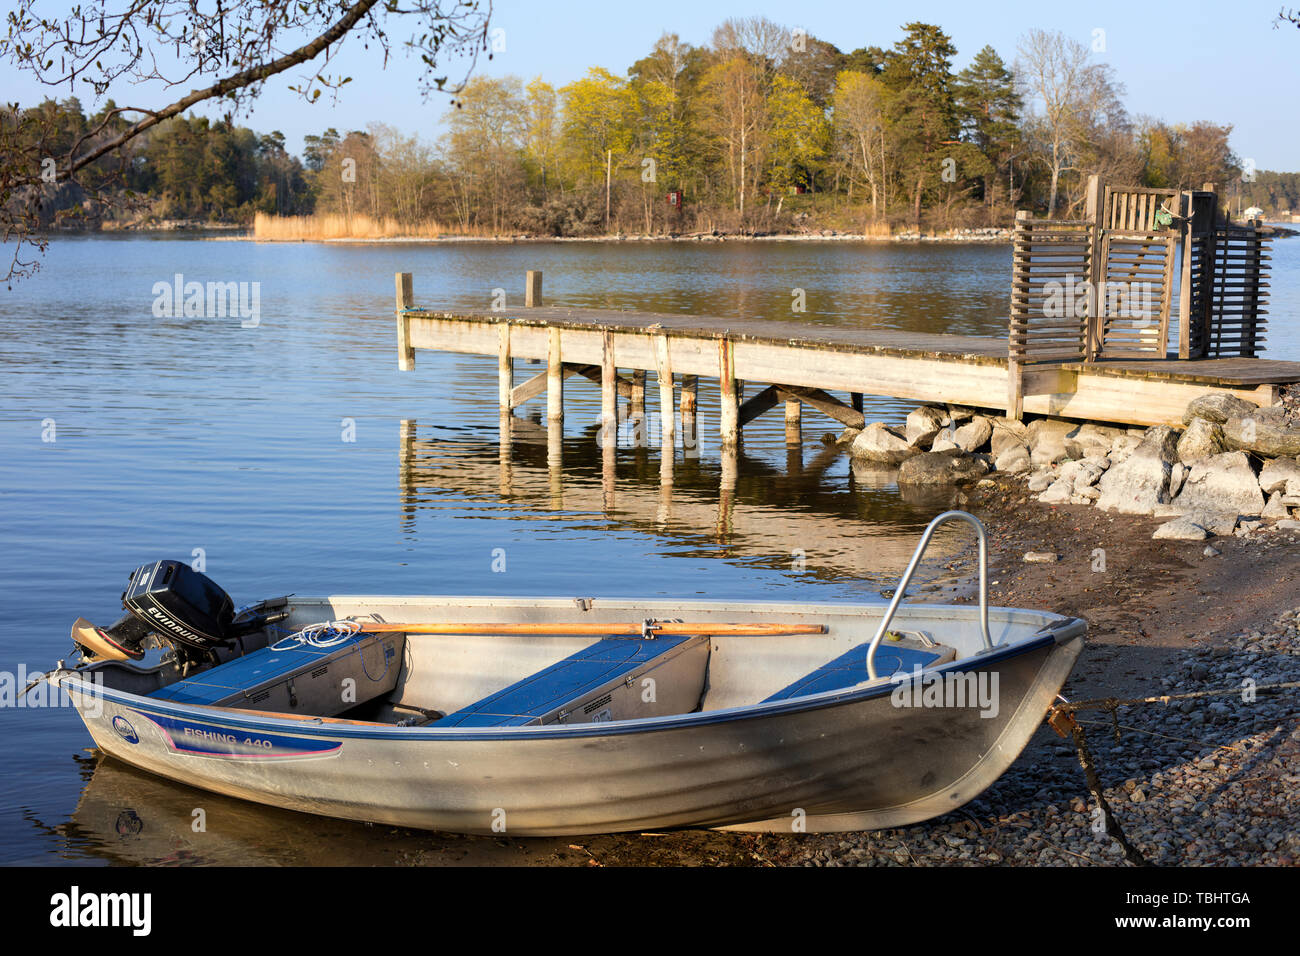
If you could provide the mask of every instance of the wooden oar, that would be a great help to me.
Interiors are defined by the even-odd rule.
[[[470,635],[478,634],[499,635],[623,635],[634,636],[642,634],[644,625],[637,623],[431,623],[407,624],[358,621],[365,632],[405,632],[411,634]],[[750,636],[824,634],[828,631],[826,625],[808,624],[758,623],[753,624],[656,622],[650,629],[651,634],[669,636],[691,635],[718,636]]]

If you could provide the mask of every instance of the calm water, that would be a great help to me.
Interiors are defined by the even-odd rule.
[[[614,500],[607,500],[595,438],[600,390],[585,381],[566,384],[563,469],[548,471],[542,399],[517,410],[509,454],[500,449],[494,359],[419,352],[415,373],[397,373],[392,304],[393,272],[412,271],[419,305],[485,305],[499,286],[519,305],[525,269],[543,269],[548,302],[789,319],[792,288],[806,289],[809,323],[997,335],[1004,331],[1010,256],[1008,246],[785,244],[309,245],[166,239],[59,239],[52,245],[40,274],[0,294],[0,600],[0,671],[41,670],[69,652],[68,627],[78,615],[106,625],[119,616],[118,596],[129,570],[156,557],[204,558],[207,570],[241,605],[272,594],[348,592],[691,596],[797,600],[872,600],[896,578],[923,523],[951,502],[945,494],[908,498],[818,440],[839,427],[805,410],[803,446],[787,448],[779,410],[747,426],[734,496],[720,496],[715,388],[702,383],[699,456],[678,452],[671,498],[661,494],[659,448],[620,447]],[[96,760],[83,726],[72,710],[0,707],[0,862],[380,862],[400,858],[402,843],[374,847],[373,830],[221,800]],[[155,318],[153,285],[184,279],[260,283],[260,325],[244,329],[236,318]],[[1300,359],[1294,327],[1298,247],[1293,239],[1274,251],[1272,356]],[[189,832],[189,808],[201,805],[223,822],[200,837]],[[909,405],[869,398],[868,416],[898,420]],[[949,587],[941,559],[929,568],[935,588]],[[494,549],[505,549],[505,572],[492,572]],[[517,362],[516,381],[541,369]]]

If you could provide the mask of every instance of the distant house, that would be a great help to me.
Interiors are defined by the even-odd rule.
[[[1255,206],[1251,206],[1244,210],[1241,215],[1243,219],[1248,220],[1263,218],[1264,212],[1262,208]]]

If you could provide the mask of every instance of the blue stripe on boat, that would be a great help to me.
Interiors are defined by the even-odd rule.
[[[869,679],[866,663],[869,642],[853,648],[765,699],[764,703],[846,688]],[[888,678],[900,671],[910,674],[916,666],[923,668],[935,662],[940,656],[940,652],[901,647],[890,647],[881,645],[875,655],[876,675]]]
[[[437,721],[437,727],[493,727],[520,726],[540,722],[541,717],[553,710],[628,674],[637,668],[690,639],[691,635],[673,635],[647,639],[614,637],[603,639],[536,673]]]

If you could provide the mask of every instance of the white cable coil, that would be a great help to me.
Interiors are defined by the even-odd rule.
[[[278,651],[288,650],[295,646],[304,645],[322,649],[336,646],[356,636],[361,630],[361,623],[350,620],[322,622],[311,624],[271,645],[271,649]]]

